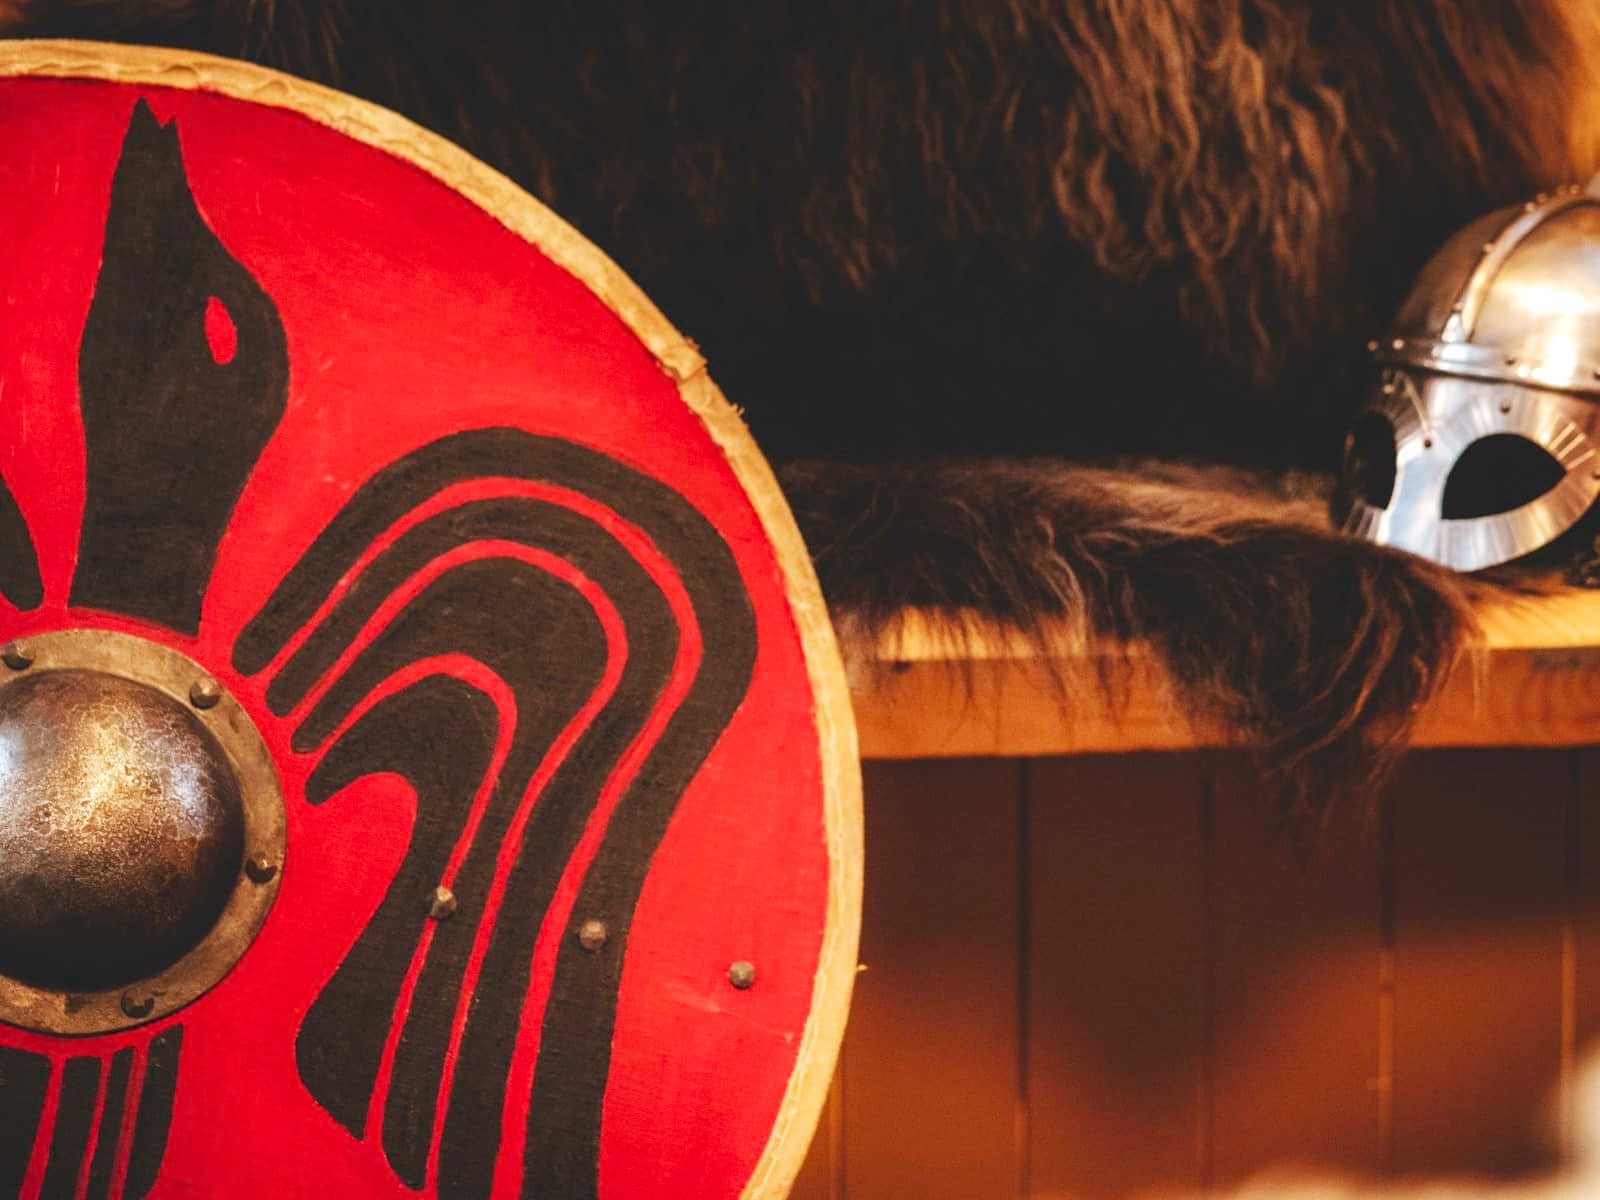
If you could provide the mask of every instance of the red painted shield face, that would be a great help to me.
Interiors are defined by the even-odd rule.
[[[17,45],[0,53],[0,642],[0,1196],[712,1197],[779,1193],[797,1168],[833,1064],[853,965],[859,829],[848,715],[814,588],[764,469],[685,344],[602,258],[530,200],[458,152],[377,110],[251,70],[157,53]]]

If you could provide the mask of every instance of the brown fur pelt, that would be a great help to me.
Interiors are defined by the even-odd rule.
[[[1262,478],[1236,470],[1196,470],[1161,465],[1062,472],[1054,463],[967,462],[857,467],[797,463],[781,473],[828,596],[847,624],[845,638],[881,638],[910,606],[934,615],[940,631],[961,640],[971,614],[982,613],[1045,643],[1097,637],[1117,646],[1148,646],[1163,656],[1183,697],[1208,720],[1250,733],[1281,780],[1284,816],[1301,833],[1314,828],[1328,780],[1361,787],[1377,781],[1401,746],[1420,700],[1431,692],[1472,623],[1470,602],[1484,585],[1405,555],[1357,543],[1327,529],[1325,494],[1315,478]]]
[[[1466,219],[1600,167],[1600,5],[1558,0],[865,0],[803,5],[716,0],[686,8],[639,0],[26,0],[10,32],[160,42],[255,59],[387,104],[456,140],[527,185],[606,249],[706,351],[713,372],[777,463],[843,630],[865,648],[904,603],[999,620],[1033,633],[1062,620],[1160,648],[1191,702],[1249,732],[1293,772],[1298,796],[1322,779],[1365,779],[1452,659],[1467,628],[1467,584],[1426,564],[1334,537],[1315,499],[1159,471],[1067,465],[1132,452],[1274,468],[1328,469],[1362,386],[1351,351],[1385,318],[1428,253]]]

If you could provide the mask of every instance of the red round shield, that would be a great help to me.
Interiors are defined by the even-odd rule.
[[[57,42],[0,47],[0,642],[0,833],[45,866],[1,868],[0,1043],[0,1196],[699,1197],[782,1195],[799,1167],[836,1055],[854,967],[860,872],[859,787],[846,691],[811,570],[769,472],[693,350],[604,256],[500,176],[392,114],[270,72],[190,55]],[[227,866],[156,930],[171,855]],[[104,888],[42,893],[39,871],[76,870],[83,846],[121,872]],[[195,770],[218,778],[199,854],[182,825]],[[136,796],[108,765],[132,745],[164,784]],[[181,725],[200,765],[177,765],[138,739]],[[92,801],[36,780],[88,779],[112,799]]]

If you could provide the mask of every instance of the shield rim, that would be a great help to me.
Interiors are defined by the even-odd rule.
[[[70,40],[0,40],[0,78],[51,78],[198,91],[290,111],[409,164],[466,199],[580,281],[644,344],[731,467],[773,548],[800,641],[812,693],[823,788],[824,830],[829,860],[827,913],[808,1015],[792,1070],[765,1146],[742,1191],[742,1200],[778,1200],[787,1195],[804,1162],[824,1107],[839,1055],[857,966],[863,871],[863,817],[858,742],[845,670],[811,559],[770,466],[735,409],[711,380],[704,358],[621,268],[585,237],[522,187],[446,139],[381,106],[276,70],[194,51]]]

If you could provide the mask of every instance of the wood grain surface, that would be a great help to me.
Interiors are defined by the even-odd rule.
[[[1271,793],[1238,750],[869,763],[865,781],[869,856],[861,981],[829,1114],[794,1196],[801,1200],[1169,1197],[1219,1191],[1286,1170],[1330,1172],[1361,1181],[1481,1178],[1487,1188],[1547,1172],[1573,1140],[1572,1091],[1578,1065],[1600,1050],[1600,762],[1590,749],[1449,748],[1411,754],[1375,808],[1339,808],[1318,845],[1300,848],[1273,829]]]
[[[1198,723],[1181,706],[1162,667],[1146,648],[1064,643],[1048,658],[1017,638],[982,630],[965,645],[954,646],[916,613],[910,613],[900,633],[883,644],[875,668],[864,672],[854,691],[856,718],[864,758],[897,758],[978,755],[1050,755],[1110,751],[1163,750],[1230,745],[1229,732]],[[1419,746],[1578,746],[1600,741],[1600,592],[1571,591],[1488,606],[1479,612],[1480,634],[1460,657],[1438,694],[1421,716],[1414,743]]]

